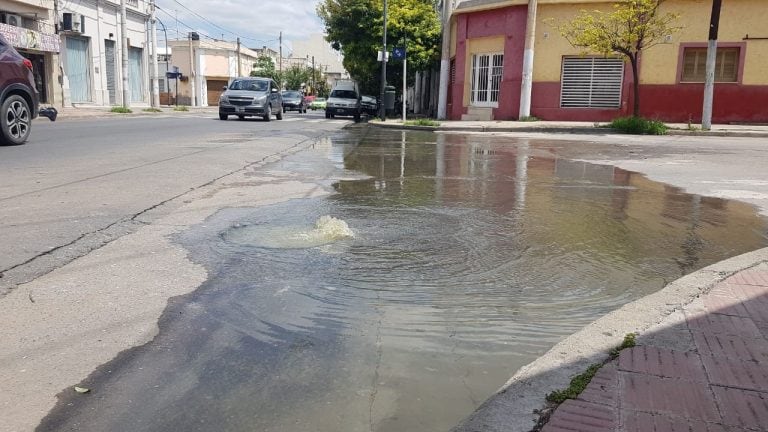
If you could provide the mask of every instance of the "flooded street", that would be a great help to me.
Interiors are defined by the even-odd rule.
[[[289,175],[330,191],[325,198],[295,199],[266,207],[226,209],[175,239],[189,251],[190,259],[207,267],[210,279],[194,293],[172,299],[160,322],[160,333],[150,344],[127,351],[98,369],[84,384],[95,391],[86,397],[66,393],[39,430],[147,431],[445,431],[467,416],[522,366],[536,359],[562,338],[608,312],[655,291],[683,275],[726,258],[766,246],[768,226],[752,207],[738,202],[692,195],[619,168],[576,161],[572,149],[562,158],[567,143],[488,136],[400,132],[362,127],[343,131],[307,150],[252,174],[257,179]]]

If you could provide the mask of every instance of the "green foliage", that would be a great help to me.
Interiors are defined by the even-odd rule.
[[[185,112],[189,111],[188,107],[183,105],[179,105],[181,106],[176,106],[174,109],[174,111]]]
[[[667,135],[667,127],[663,122],[656,120],[650,120],[640,117],[635,117],[633,116],[614,119],[610,124],[610,127],[614,129],[628,134],[647,135]]]
[[[404,123],[405,125],[418,126],[423,126],[436,127],[440,125],[440,122],[431,119],[421,118],[423,119],[409,120]]]
[[[253,65],[253,69],[250,73],[250,76],[257,77],[271,78],[276,82],[280,83],[280,72],[276,68],[274,60],[268,56],[260,56]]]
[[[592,364],[585,372],[574,377],[570,382],[569,387],[563,390],[555,391],[546,396],[547,401],[554,403],[561,403],[568,399],[575,399],[587,386],[596,373],[603,366],[600,364]]]
[[[353,79],[357,80],[363,93],[378,94],[380,67],[376,54],[381,48],[383,29],[383,2],[379,0],[322,0],[316,10],[325,25],[326,39],[336,49],[344,53],[344,66]],[[427,69],[439,59],[441,32],[440,21],[432,0],[388,0],[388,50],[397,45],[403,45],[406,38],[410,78],[418,71]],[[402,82],[402,67],[394,67],[388,70],[388,82]],[[395,63],[391,58],[389,64]]]
[[[523,122],[535,122],[540,120],[540,119],[534,116],[525,116],[519,118],[518,121]]]
[[[132,113],[132,110],[128,108],[119,106],[115,107],[113,107],[110,111],[113,113],[127,114]]]
[[[143,112],[154,113],[162,112],[162,110],[155,108],[146,108],[142,110]]]
[[[311,68],[309,68],[297,65],[294,65],[283,72],[283,83],[286,90],[301,90],[303,84],[306,85],[311,83]]]
[[[615,358],[619,356],[620,351],[627,348],[631,348],[636,346],[636,339],[637,333],[629,333],[625,335],[625,336],[621,344],[617,347],[613,348],[610,352],[610,357]]]
[[[583,10],[572,21],[565,23],[552,23],[573,47],[582,48],[584,54],[595,53],[607,56],[617,55],[626,57],[631,63],[634,80],[634,116],[639,115],[640,99],[638,92],[639,84],[637,65],[638,57],[641,51],[666,42],[666,37],[679,31],[681,27],[673,25],[680,15],[670,12],[663,14],[659,14],[659,9],[664,0],[627,0],[615,3],[611,11],[594,10],[590,11]]]

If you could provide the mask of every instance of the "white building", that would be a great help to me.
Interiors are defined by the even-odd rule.
[[[337,51],[333,49],[329,43],[325,40],[324,35],[318,33],[316,34],[311,34],[308,39],[295,41],[292,41],[293,49],[291,57],[296,58],[305,58],[311,67],[313,58],[316,69],[325,73],[329,80],[331,86],[336,80],[349,78],[349,74],[345,69],[343,65],[343,56]]]
[[[33,73],[37,89],[40,94],[40,103],[61,105],[61,92],[58,84],[59,72],[59,53],[61,45],[59,37],[55,33],[53,17],[53,0],[0,0],[0,34],[24,56],[33,63]]]
[[[61,60],[63,73],[62,86],[65,106],[86,104],[106,106],[122,104],[122,84],[120,6],[119,0],[84,0],[75,2],[59,2],[61,49]],[[148,2],[144,0],[126,0],[127,9],[128,71],[128,91],[131,105],[148,105],[151,100],[151,89],[149,85],[149,59]]]

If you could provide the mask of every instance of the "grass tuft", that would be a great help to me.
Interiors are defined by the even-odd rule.
[[[663,122],[656,120],[651,120],[640,117],[633,117],[615,118],[610,124],[611,129],[612,128],[628,134],[649,135],[667,135],[667,127]]]
[[[610,353],[611,358],[615,358],[619,356],[620,351],[626,348],[631,348],[636,346],[636,339],[637,333],[628,333],[624,338],[622,342],[619,346],[612,349]]]
[[[185,112],[189,111],[188,107],[183,105],[179,106],[174,107],[174,111],[178,111]]]
[[[145,112],[154,113],[162,112],[162,110],[161,109],[153,108],[146,108],[141,111]]]
[[[110,112],[114,113],[127,114],[132,113],[132,110],[128,108],[117,106],[119,107],[115,107],[111,108]]]
[[[523,122],[533,122],[540,121],[540,119],[534,116],[525,116],[519,118],[518,121]]]
[[[602,364],[592,364],[585,372],[574,377],[571,381],[569,387],[563,390],[555,391],[546,396],[546,400],[553,403],[561,403],[568,399],[575,399],[587,386],[591,380],[602,366]]]
[[[418,126],[425,126],[436,127],[440,125],[441,124],[437,121],[430,119],[418,119],[416,120],[409,120],[404,123],[405,125]]]

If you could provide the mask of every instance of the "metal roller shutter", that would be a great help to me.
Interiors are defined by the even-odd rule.
[[[582,58],[564,57],[562,67],[561,90],[561,107],[566,108],[619,108],[621,104],[622,88],[624,69],[624,63],[623,59],[605,58]]]

